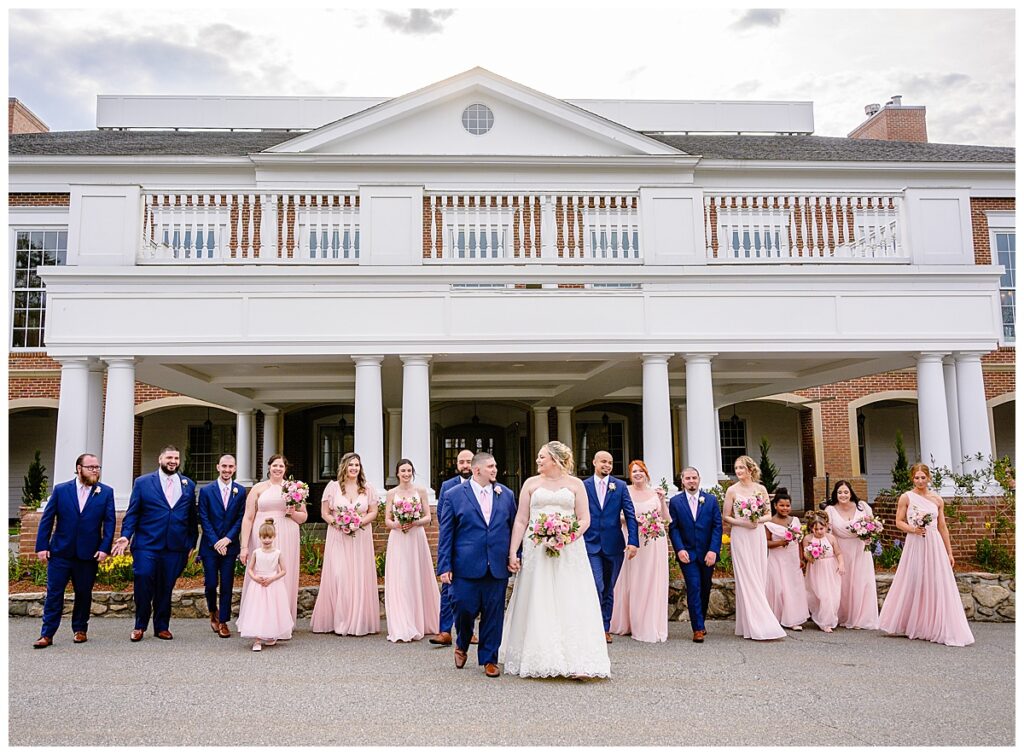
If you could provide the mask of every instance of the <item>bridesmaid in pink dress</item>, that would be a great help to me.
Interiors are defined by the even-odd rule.
[[[246,564],[250,554],[259,549],[258,526],[253,527],[256,520],[261,524],[268,518],[273,518],[276,531],[275,547],[281,551],[281,562],[286,572],[282,580],[289,598],[289,608],[294,623],[297,613],[300,525],[307,520],[308,514],[304,505],[285,504],[281,486],[289,464],[281,454],[275,454],[268,461],[268,479],[253,486],[247,496],[240,537],[241,546],[239,560]],[[247,568],[243,583],[243,598],[252,580]],[[278,639],[287,640],[291,638],[291,631]]]
[[[927,488],[932,476],[927,466],[919,463],[910,468],[914,489],[900,496],[895,525],[907,535],[897,570],[879,616],[879,628],[884,632],[955,646],[973,645],[974,638],[967,622],[952,568],[955,563],[944,518],[942,498]]]
[[[759,484],[761,470],[752,458],[744,455],[736,459],[734,470],[738,481],[726,490],[722,520],[731,526],[730,543],[735,583],[735,634],[749,639],[766,640],[786,637],[786,633],[773,613],[766,596],[767,571],[767,543],[764,520],[755,523],[743,517],[733,516],[733,503],[740,499],[749,499],[760,496],[766,501],[770,498],[764,486]]]
[[[638,520],[642,514],[657,510],[665,524],[665,536],[645,542],[642,536],[640,549],[632,560],[625,559],[614,589],[613,610],[610,622],[610,634],[632,635],[633,639],[643,642],[665,642],[668,636],[668,525],[670,518],[664,492],[660,487],[651,489],[649,473],[643,460],[633,460],[628,467],[631,483],[627,488]]]
[[[347,534],[336,526],[328,525],[320,587],[311,618],[311,628],[314,633],[334,632],[339,635],[364,635],[380,632],[380,614],[376,567],[371,526],[378,513],[378,499],[376,489],[366,480],[358,454],[350,452],[341,457],[338,472],[338,480],[330,482],[323,493],[322,514],[325,522],[335,521],[332,512],[343,508],[356,509],[360,517],[360,523],[354,534]]]
[[[874,562],[871,552],[865,549],[864,544],[849,528],[850,524],[858,519],[873,519],[873,513],[869,505],[858,498],[847,481],[841,480],[835,484],[829,503],[826,509],[832,534],[836,537],[845,564],[838,615],[839,624],[847,628],[878,629],[878,601]]]
[[[422,639],[425,634],[436,635],[439,630],[440,594],[425,530],[431,519],[428,491],[424,488],[413,485],[414,467],[410,460],[401,458],[396,468],[399,485],[387,492],[385,525],[389,530],[385,564],[384,593],[388,641],[405,642]],[[410,523],[400,523],[394,516],[395,508],[404,502],[420,504],[423,516]]]
[[[774,614],[782,626],[802,632],[802,625],[810,616],[803,576],[801,571],[800,540],[786,534],[791,529],[800,530],[800,521],[791,515],[792,503],[787,488],[781,487],[776,490],[773,506],[774,515],[765,525],[768,542],[767,598]]]
[[[806,571],[806,587],[807,601],[812,619],[823,632],[831,633],[838,624],[838,609],[840,600],[842,576],[845,570],[843,557],[835,535],[828,532],[828,517],[821,511],[809,513],[806,518],[810,531],[804,542],[803,550],[807,564]],[[812,549],[820,549],[823,555],[814,558],[811,554]]]

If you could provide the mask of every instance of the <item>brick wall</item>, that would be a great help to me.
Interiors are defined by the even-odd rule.
[[[851,139],[872,139],[896,141],[928,142],[926,123],[926,108],[922,106],[899,106],[887,105],[847,135]]]
[[[982,498],[970,503],[963,503],[957,506],[964,521],[960,521],[961,516],[945,517],[954,558],[959,561],[974,561],[977,542],[985,537],[992,538],[991,530],[985,527],[986,523],[993,523],[1000,512],[1011,521],[1007,531],[994,540],[1008,547],[1011,554],[1015,554],[1015,515],[1012,507],[1008,507],[1003,498]],[[898,499],[891,497],[878,497],[872,505],[873,512],[884,520],[883,545],[890,546],[895,538],[904,541],[908,535],[896,528],[895,521]]]
[[[16,98],[9,97],[9,134],[36,133],[49,132],[49,127],[37,116]]]
[[[13,207],[36,206],[70,206],[70,193],[9,193],[9,205]]]
[[[981,265],[993,264],[993,257],[990,242],[989,229],[985,212],[991,210],[999,210],[1010,211],[1015,210],[1015,200],[1011,198],[971,198],[971,204],[972,230],[976,264]]]

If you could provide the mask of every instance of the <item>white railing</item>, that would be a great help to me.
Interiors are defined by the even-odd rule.
[[[788,262],[819,261],[826,259],[906,259],[899,226],[900,209],[903,198],[901,194],[880,192],[870,193],[849,192],[801,193],[709,192],[704,197],[705,238],[708,259],[726,261],[771,260]]]
[[[143,193],[142,243],[139,260],[146,263],[179,260],[199,262],[269,262],[354,261],[358,259],[360,239],[358,192],[294,193],[270,192],[222,192],[190,193],[150,190]]]
[[[424,259],[438,261],[528,261],[532,260],[641,261],[638,194],[580,193],[534,194],[430,192],[424,196]]]

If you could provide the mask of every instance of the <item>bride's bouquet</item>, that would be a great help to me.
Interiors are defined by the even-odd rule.
[[[637,523],[640,534],[644,536],[644,545],[653,540],[666,536],[666,525],[665,521],[657,510],[652,510],[644,513],[637,516]]]
[[[551,557],[558,557],[563,549],[579,537],[579,523],[575,515],[565,515],[550,513],[541,513],[530,526],[529,539],[538,546],[544,546],[546,554]]]
[[[292,505],[296,506],[307,503],[309,495],[309,488],[308,484],[302,481],[290,477],[282,483],[282,495],[287,505]]]
[[[392,505],[392,517],[401,525],[411,524],[423,517],[423,509],[421,501],[417,495],[412,495],[410,498],[400,497],[396,495]]]
[[[358,504],[355,507],[343,506],[338,507],[332,506],[330,510],[331,512],[331,524],[346,535],[352,536],[356,535],[360,528],[362,521]]]
[[[763,518],[770,515],[770,506],[768,500],[758,494],[750,498],[743,498],[737,497],[733,503],[733,516],[748,519],[753,523],[757,523],[759,519]]]
[[[876,516],[870,519],[866,518],[859,518],[848,524],[847,529],[859,538],[864,544],[865,550],[871,551],[881,539],[883,527],[883,520]]]

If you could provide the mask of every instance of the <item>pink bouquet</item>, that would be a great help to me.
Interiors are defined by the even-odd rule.
[[[353,537],[359,531],[362,521],[357,504],[354,508],[346,506],[337,507],[331,506],[332,519],[331,524],[341,531],[342,533]]]
[[[786,528],[784,538],[787,543],[792,542],[798,542],[804,537],[803,528],[797,524],[792,524]]]
[[[282,495],[287,505],[293,505],[297,506],[307,502],[309,495],[309,485],[306,483],[290,477],[282,483]]]
[[[831,545],[826,540],[811,540],[804,548],[804,553],[812,560],[819,560],[829,555],[832,550]]]
[[[575,515],[564,515],[548,513],[541,513],[538,517],[530,526],[529,539],[538,546],[544,546],[548,557],[558,557],[563,549],[578,538],[579,523]]]
[[[934,516],[930,513],[923,513],[916,509],[908,510],[907,520],[910,525],[916,527],[925,528],[934,521]]]
[[[665,521],[656,509],[637,515],[637,521],[639,532],[644,538],[644,546],[649,542],[665,536],[667,530]]]
[[[871,518],[859,518],[848,524],[847,529],[858,537],[864,544],[865,550],[873,550],[875,546],[881,539],[883,528],[883,521],[878,516]]]
[[[423,517],[423,510],[422,505],[417,495],[414,495],[409,498],[399,497],[396,495],[392,505],[392,516],[401,525],[411,524]]]
[[[733,516],[748,519],[753,523],[770,514],[770,506],[768,501],[759,494],[750,498],[736,498],[733,503]]]

